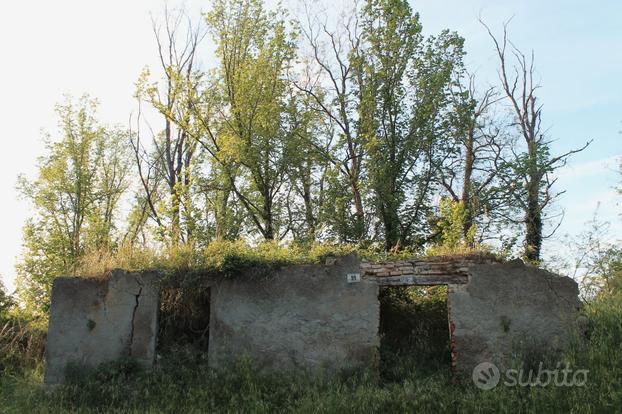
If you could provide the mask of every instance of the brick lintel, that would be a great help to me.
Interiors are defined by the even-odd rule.
[[[465,272],[464,274],[451,274],[405,275],[396,276],[374,277],[367,277],[368,279],[375,280],[379,285],[384,286],[409,285],[443,285],[466,284],[468,281],[468,276]]]

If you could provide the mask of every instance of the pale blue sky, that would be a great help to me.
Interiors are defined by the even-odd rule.
[[[544,103],[544,121],[556,141],[553,147],[557,153],[582,145],[587,139],[595,140],[590,148],[574,158],[560,174],[559,187],[568,190],[557,205],[566,211],[566,219],[558,234],[579,232],[601,201],[600,217],[612,221],[614,237],[621,232],[619,199],[613,188],[617,181],[617,161],[622,153],[622,70],[622,1],[447,0],[413,2],[413,9],[420,11],[425,33],[436,33],[444,28],[456,30],[466,39],[467,65],[476,72],[483,83],[496,81],[494,53],[489,39],[477,20],[480,14],[497,33],[503,21],[514,16],[510,28],[511,39],[523,50],[535,49],[538,73],[542,80],[541,98]],[[36,157],[42,153],[41,130],[56,131],[53,106],[67,92],[77,95],[87,92],[101,101],[100,115],[104,122],[126,124],[129,113],[134,109],[132,98],[133,84],[144,65],[157,65],[149,17],[150,10],[157,14],[162,10],[162,2],[145,0],[110,0],[103,2],[88,2],[81,0],[4,1],[0,18],[0,49],[3,54],[0,70],[0,120],[4,137],[4,156],[0,168],[0,191],[4,204],[0,220],[0,273],[9,286],[13,285],[14,265],[21,248],[21,227],[29,213],[27,204],[16,199],[15,182],[19,172],[33,176]],[[189,10],[207,9],[209,3],[204,1],[185,1]],[[546,246],[550,252],[563,252],[565,248],[552,240]],[[170,0],[172,6],[182,3]]]

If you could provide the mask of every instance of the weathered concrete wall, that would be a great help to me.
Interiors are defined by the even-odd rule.
[[[66,364],[73,363],[88,366],[96,366],[101,363],[115,360],[124,356],[134,358],[147,365],[152,365],[154,356],[157,328],[158,300],[158,292],[154,284],[158,274],[152,273],[128,273],[121,270],[115,270],[108,279],[66,278],[59,278],[54,281],[47,339],[47,363],[45,375],[45,383],[50,385],[64,382]]]
[[[378,285],[369,279],[349,284],[346,279],[347,273],[360,273],[359,260],[355,254],[337,260],[331,265],[302,265],[283,268],[267,279],[253,280],[243,277],[221,281],[212,287],[209,351],[209,362],[211,366],[223,366],[244,355],[248,355],[263,369],[290,369],[299,367],[334,370],[341,368],[373,364],[377,355],[379,314]]]
[[[258,279],[243,275],[235,278],[212,280],[211,285],[209,347],[209,364],[214,367],[227,365],[247,354],[263,369],[290,369],[303,368],[336,370],[341,368],[371,365],[376,362],[379,340],[379,285],[448,284],[449,329],[451,333],[452,363],[455,370],[468,373],[480,362],[492,362],[504,369],[515,350],[537,346],[550,350],[562,347],[568,338],[580,306],[577,284],[571,280],[525,265],[521,262],[498,263],[487,257],[447,258],[362,265],[355,254],[335,260],[331,265],[302,265],[286,267],[267,277]],[[152,364],[155,352],[158,306],[157,273],[128,273],[117,269],[107,280],[68,278],[59,278],[54,282],[48,337],[46,383],[54,385],[63,381],[66,366],[70,362],[92,366],[126,356],[138,359],[148,365]],[[347,274],[360,274],[360,280],[348,283]]]
[[[459,372],[470,374],[473,368],[482,362],[492,362],[500,368],[506,368],[511,361],[512,353],[534,347],[549,350],[562,349],[572,332],[580,305],[577,284],[572,279],[555,275],[524,264],[518,260],[506,263],[476,264],[469,268],[469,282],[464,285],[449,285],[448,302],[452,349],[452,363]]]

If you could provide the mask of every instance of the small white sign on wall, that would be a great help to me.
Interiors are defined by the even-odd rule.
[[[350,283],[356,283],[361,281],[361,277],[359,273],[348,273],[347,276],[347,282]]]

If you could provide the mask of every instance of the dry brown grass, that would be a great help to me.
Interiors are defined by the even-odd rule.
[[[14,316],[10,316],[0,319],[0,372],[8,370],[15,371],[35,367],[42,363],[45,351],[46,337],[44,321],[36,321],[26,320],[20,317]]]

